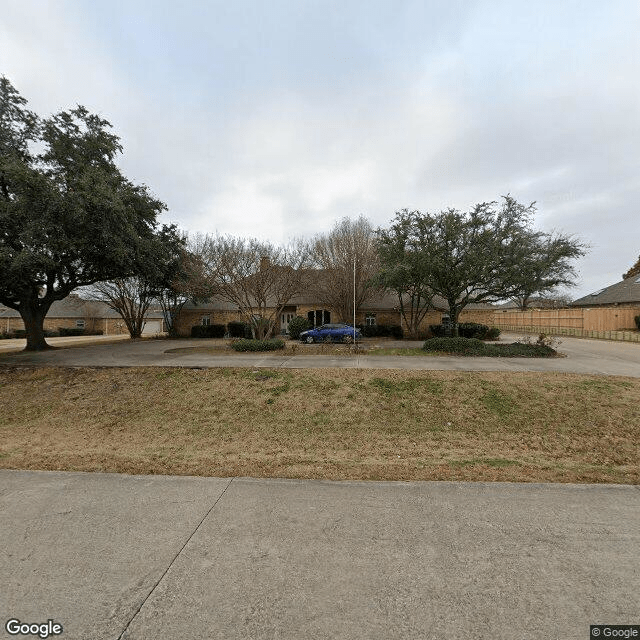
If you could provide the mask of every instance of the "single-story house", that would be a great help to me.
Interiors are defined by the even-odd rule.
[[[208,303],[193,304],[189,303],[185,304],[177,321],[177,330],[180,335],[188,335],[192,327],[196,325],[227,324],[232,321],[242,321],[243,318],[238,307],[224,300],[216,299]],[[288,334],[288,324],[294,317],[299,316],[307,318],[312,326],[318,326],[326,323],[342,321],[332,308],[327,308],[311,295],[301,294],[292,298],[282,311],[278,320],[279,326],[276,331],[283,335]],[[363,305],[356,315],[356,325],[401,325],[404,331],[407,328],[402,317],[397,296],[392,293],[382,293]],[[491,323],[495,306],[487,304],[472,304],[467,306],[460,316],[460,322],[470,322]],[[442,298],[436,297],[433,301],[433,308],[427,312],[421,324],[421,330],[427,332],[429,325],[441,323],[448,313],[448,305]],[[275,307],[275,302],[267,309],[272,313]],[[350,317],[346,322],[353,322]]]
[[[621,306],[640,307],[640,275],[636,274],[612,285],[603,288],[573,301],[570,306],[575,307],[617,307]]]
[[[124,321],[119,314],[108,307],[104,302],[84,299],[74,293],[61,300],[53,303],[44,321],[44,329],[54,331],[62,327],[83,329],[89,332],[100,332],[104,335],[113,335],[126,334],[127,330]],[[0,305],[0,333],[10,333],[16,330],[24,330],[24,324],[20,315],[16,310]],[[147,315],[147,319],[142,335],[154,335],[164,332],[164,323],[162,311],[157,310],[150,310]]]

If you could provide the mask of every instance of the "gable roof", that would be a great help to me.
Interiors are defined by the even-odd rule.
[[[62,318],[85,318],[90,317],[103,319],[106,318],[120,318],[119,314],[111,309],[102,301],[82,299],[75,294],[71,294],[62,300],[53,302],[46,316],[47,319]],[[20,318],[19,311],[0,305],[0,318]],[[149,309],[146,318],[163,318],[162,312]]]
[[[617,283],[591,293],[572,302],[570,306],[592,306],[603,305],[626,304],[640,304],[640,276],[635,275]]]

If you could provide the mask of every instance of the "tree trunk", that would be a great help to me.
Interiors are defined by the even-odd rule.
[[[452,337],[459,337],[458,317],[459,318],[460,311],[457,306],[450,305],[450,312],[449,312],[451,327],[451,333]]]
[[[35,304],[26,304],[21,301],[19,311],[24,323],[26,332],[27,344],[24,351],[40,351],[52,348],[46,343],[43,326],[45,317],[50,305],[40,306],[36,300]]]

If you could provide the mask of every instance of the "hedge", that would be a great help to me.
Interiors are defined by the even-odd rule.
[[[363,337],[392,337],[396,339],[403,339],[403,331],[400,325],[386,325],[382,324],[380,325],[364,325],[359,327]]]
[[[251,338],[251,328],[249,324],[241,321],[232,321],[227,324],[227,331],[230,337],[235,338]]]
[[[428,339],[424,342],[423,349],[430,352],[441,352],[469,356],[510,357],[551,357],[556,355],[556,351],[549,346],[541,344],[530,344],[517,342],[509,344],[491,344],[475,338],[453,337],[447,337],[441,338],[437,337]]]
[[[469,322],[458,324],[458,333],[459,337],[470,338],[474,338],[482,340],[494,340],[498,338],[500,334],[500,329],[496,328],[492,328],[484,324]],[[442,325],[430,325],[430,330],[434,337],[447,337],[447,328]],[[450,326],[448,331],[451,331]]]
[[[226,332],[226,327],[222,324],[212,324],[210,325],[196,325],[191,328],[191,338],[223,338]]]
[[[273,351],[283,349],[285,345],[284,341],[277,339],[258,340],[248,339],[240,339],[232,342],[231,347],[235,350],[240,352],[255,351]]]

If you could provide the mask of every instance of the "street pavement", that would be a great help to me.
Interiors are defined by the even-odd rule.
[[[553,358],[503,358],[440,356],[306,355],[283,356],[272,353],[242,353],[224,354],[189,352],[189,347],[199,347],[208,345],[206,340],[162,340],[123,341],[113,344],[95,344],[35,353],[19,352],[0,354],[0,364],[57,366],[166,366],[189,367],[349,368],[425,370],[529,371],[543,371],[640,377],[640,344],[636,343],[570,338],[563,338],[558,350],[565,357]],[[380,346],[418,346],[422,344],[407,341],[384,341]],[[512,342],[523,336],[514,334],[501,335],[501,342]]]
[[[209,478],[2,470],[0,474],[0,607],[3,629],[11,617],[30,624],[51,620],[63,626],[63,640],[364,639],[587,640],[590,624],[640,624],[640,488],[634,486],[431,482],[342,482],[232,478]]]

